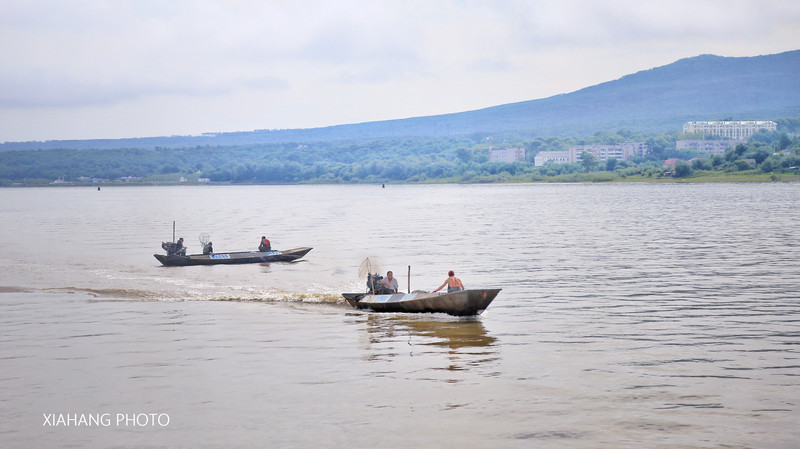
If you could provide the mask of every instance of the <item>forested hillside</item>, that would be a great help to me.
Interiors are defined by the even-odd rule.
[[[663,133],[680,130],[683,123],[690,120],[747,119],[774,119],[800,116],[800,50],[777,54],[752,57],[725,57],[705,55],[685,59],[663,66],[625,76],[619,79],[562,95],[452,114],[308,129],[274,130],[210,134],[201,136],[145,137],[125,139],[0,143],[0,151],[41,149],[184,148],[202,146],[247,146],[261,144],[297,143],[306,145],[322,142],[359,142],[392,139],[465,139],[492,136],[496,139],[531,139],[542,136],[587,137],[598,131],[612,131],[623,129],[646,133]]]
[[[214,134],[195,137],[140,138],[134,139],[5,143],[0,148],[0,186],[27,185],[102,183],[146,183],[205,182],[221,183],[380,182],[481,182],[516,180],[607,180],[637,176],[649,177],[664,174],[683,176],[694,171],[782,173],[798,166],[800,109],[800,50],[780,54],[747,58],[728,58],[706,55],[690,58],[564,95],[454,114],[302,130],[280,130]],[[675,141],[684,137],[680,131],[685,120],[745,119],[776,120],[778,132],[760,132],[745,145],[718,156],[676,150]],[[572,144],[598,143],[609,144],[644,140],[650,152],[643,158],[599,164],[590,157],[578,164],[554,164],[535,168],[533,162],[537,152],[565,150]],[[489,146],[524,146],[527,160],[513,163],[489,162]],[[684,160],[672,170],[661,166],[668,157]]]

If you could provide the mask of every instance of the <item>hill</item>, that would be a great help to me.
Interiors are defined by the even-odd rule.
[[[800,49],[778,54],[750,57],[727,57],[704,55],[683,59],[667,65],[627,75],[619,79],[544,99],[532,100],[452,114],[342,125],[311,129],[265,130],[186,136],[1,143],[0,150],[52,149],[59,148],[83,149],[180,147],[207,146],[228,146],[291,142],[315,142],[391,138],[442,138],[480,134],[521,137],[531,137],[551,135],[582,137],[596,132],[623,129],[646,132],[662,132],[680,129],[683,123],[690,120],[739,119],[773,119],[800,116]]]

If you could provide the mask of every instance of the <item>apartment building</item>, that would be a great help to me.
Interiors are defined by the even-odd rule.
[[[676,150],[695,150],[704,151],[714,155],[719,155],[724,154],[727,149],[736,147],[737,145],[746,143],[746,140],[742,139],[727,139],[723,140],[680,140],[676,141]]]
[[[581,160],[581,156],[585,151],[594,154],[600,162],[605,162],[610,159],[627,160],[634,156],[644,156],[647,152],[647,145],[643,142],[626,142],[621,144],[609,145],[594,144],[590,145],[574,145],[570,146],[568,151],[560,151],[540,152],[534,158],[534,162],[535,166],[542,166],[549,162],[556,163],[574,163]]]
[[[495,162],[517,162],[525,160],[525,147],[507,147],[505,148],[496,148],[490,149],[489,156],[489,160]]]
[[[733,139],[747,139],[760,130],[774,131],[777,130],[777,123],[773,121],[758,121],[753,120],[749,121],[690,121],[683,125],[683,133],[701,133]]]
[[[627,160],[634,156],[643,156],[646,152],[647,148],[644,142],[628,142],[614,145],[600,145],[596,144],[588,145],[574,145],[569,147],[570,157],[572,163],[581,160],[581,153],[588,152],[594,154],[600,162],[604,162],[610,159]]]
[[[556,163],[560,164],[565,163],[570,163],[570,151],[540,151],[534,158],[534,164],[537,168],[543,166],[547,163]]]

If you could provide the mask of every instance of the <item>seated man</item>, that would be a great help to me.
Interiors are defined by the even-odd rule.
[[[269,240],[264,236],[262,236],[260,245],[259,245],[258,249],[262,252],[266,252],[271,251],[271,245]]]
[[[389,293],[396,293],[399,289],[397,279],[393,277],[393,272],[388,270],[386,278],[379,281],[379,284],[381,288],[381,292],[385,292],[388,290]]]
[[[204,245],[203,250],[203,254],[207,255],[212,254],[213,254],[213,249],[212,242],[209,241],[209,242]]]
[[[180,238],[176,243],[170,243],[167,249],[167,255],[178,255],[185,256],[186,248],[183,244],[184,239]]]

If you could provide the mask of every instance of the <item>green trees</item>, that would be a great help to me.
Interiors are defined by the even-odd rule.
[[[599,160],[595,154],[588,152],[583,152],[580,157],[581,163],[583,165],[585,173],[592,172],[599,164]]]
[[[471,161],[472,159],[472,151],[465,148],[458,148],[456,151],[456,157],[463,163],[467,163]]]
[[[367,140],[243,145],[239,146],[201,146],[182,148],[92,150],[0,151],[0,186],[36,182],[45,184],[57,179],[75,182],[90,182],[94,178],[113,180],[123,177],[135,177],[144,181],[208,178],[216,183],[287,183],[428,182],[433,181],[484,182],[510,180],[604,181],[639,176],[646,178],[657,176],[664,171],[661,166],[666,156],[691,161],[677,164],[675,176],[693,176],[698,171],[737,171],[757,169],[765,173],[783,173],[800,164],[800,140],[796,135],[776,132],[760,132],[749,141],[720,155],[710,156],[697,152],[677,152],[674,148],[678,134],[648,135],[622,130],[615,133],[600,132],[584,139],[557,137],[537,137],[527,140],[510,140],[494,145],[523,146],[526,150],[526,161],[510,163],[488,161],[489,145],[484,135],[472,138]],[[534,168],[533,160],[539,151],[565,151],[573,144],[602,144],[629,140],[644,141],[654,146],[656,152],[624,161],[610,159],[601,163],[595,155],[584,151],[578,163],[554,164]],[[754,165],[744,160],[754,160]]]
[[[789,147],[792,143],[792,141],[784,132],[780,137],[777,147],[778,150],[784,150]]]
[[[693,172],[692,168],[690,164],[684,161],[678,161],[675,166],[675,177],[686,177],[691,176]]]

